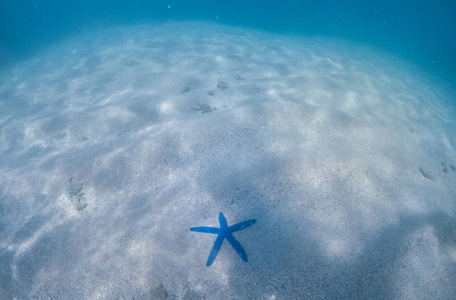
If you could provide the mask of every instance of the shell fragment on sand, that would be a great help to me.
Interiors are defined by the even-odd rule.
[[[418,168],[418,169],[424,178],[425,177],[427,179],[434,181],[435,181],[434,177],[427,171],[426,171],[421,167]]]

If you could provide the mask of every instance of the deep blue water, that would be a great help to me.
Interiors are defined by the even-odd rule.
[[[32,55],[39,49],[75,32],[95,26],[151,22],[190,20],[212,21],[281,33],[289,33],[303,35],[318,35],[342,38],[376,47],[406,59],[422,67],[424,71],[442,78],[449,84],[456,85],[456,0],[450,0],[275,0],[130,0],[88,0],[84,1],[54,0],[0,0],[0,68]]]

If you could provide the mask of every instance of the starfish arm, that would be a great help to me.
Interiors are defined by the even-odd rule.
[[[224,228],[228,227],[226,218],[224,216],[222,212],[220,212],[218,217],[219,219],[220,228]]]
[[[192,227],[191,229],[190,227],[190,231],[200,232],[205,233],[220,234],[221,231],[220,228],[208,227]]]
[[[230,232],[235,232],[243,229],[256,223],[256,220],[254,219],[250,220],[249,220],[230,226],[229,229]]]
[[[214,243],[206,264],[208,268],[212,263],[213,263],[221,247],[225,237],[223,235],[219,235]]]
[[[231,233],[227,233],[225,237],[228,241],[233,247],[242,259],[247,262],[248,261],[246,252],[245,251],[241,245],[234,237]]]

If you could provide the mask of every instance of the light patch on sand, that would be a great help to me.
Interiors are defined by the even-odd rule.
[[[166,114],[170,114],[175,112],[174,106],[174,102],[172,101],[163,101],[159,106],[160,112]]]

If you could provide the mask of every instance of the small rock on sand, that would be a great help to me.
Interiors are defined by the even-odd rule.
[[[87,206],[87,203],[84,203],[76,202],[74,203],[73,204],[74,208],[78,211],[82,210],[83,209]]]
[[[154,300],[165,299],[168,297],[168,293],[164,288],[162,283],[160,282],[154,287],[153,287],[151,291],[152,297],[151,299]]]

